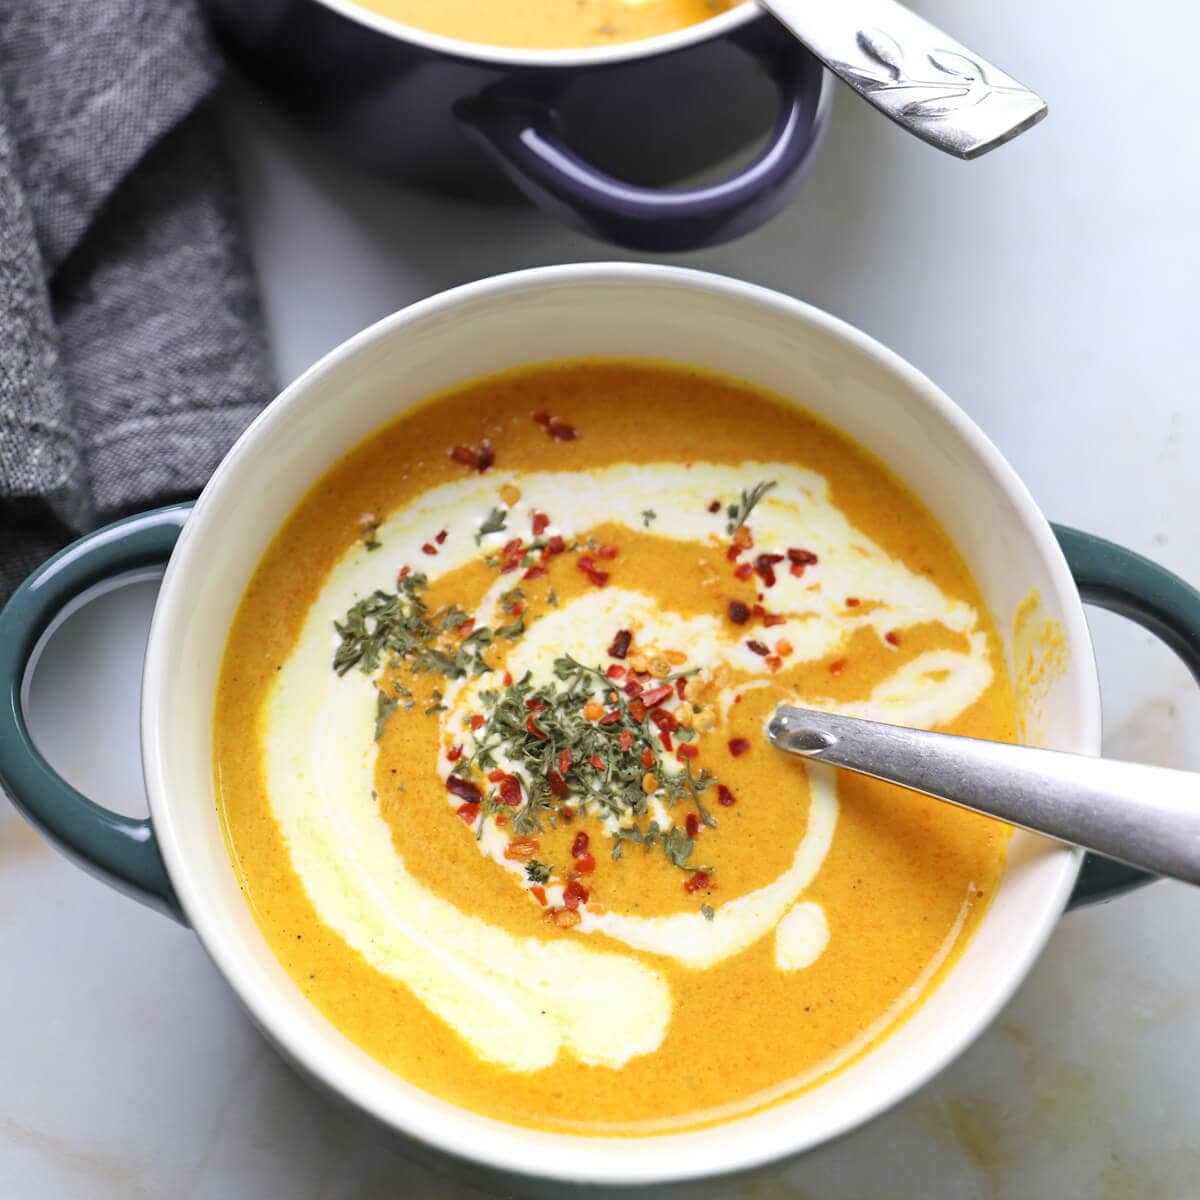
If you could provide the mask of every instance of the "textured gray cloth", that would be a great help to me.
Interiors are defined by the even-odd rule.
[[[0,600],[43,557],[76,533],[121,513],[197,492],[229,445],[271,393],[261,322],[215,114],[207,100],[219,80],[218,63],[193,0],[0,0]]]

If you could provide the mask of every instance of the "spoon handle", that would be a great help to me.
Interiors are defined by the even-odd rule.
[[[1200,885],[1200,774],[893,726],[812,710],[782,706],[768,725],[768,735],[776,747],[901,785],[1152,872]]]
[[[931,145],[962,159],[979,157],[1036,124],[1048,112],[1044,100],[895,0],[761,0],[760,4],[812,51],[834,74],[892,120]]]

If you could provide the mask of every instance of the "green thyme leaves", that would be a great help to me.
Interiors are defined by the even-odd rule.
[[[525,865],[525,873],[528,880],[534,884],[547,884],[553,872],[553,868],[536,860],[532,860]]]
[[[748,491],[741,490],[739,503],[729,505],[727,509],[728,522],[725,529],[730,536],[741,526],[747,523],[753,510],[769,491],[777,487],[777,481],[761,481]]]
[[[492,508],[489,513],[484,519],[475,535],[475,541],[477,545],[481,543],[483,537],[488,534],[505,531],[507,515],[505,510],[498,508]]]

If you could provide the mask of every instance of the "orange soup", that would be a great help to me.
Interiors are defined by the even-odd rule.
[[[737,0],[488,0],[487,4],[472,0],[356,0],[364,8],[429,32],[466,41],[529,49],[554,49],[592,47],[631,41],[671,32],[701,22],[734,6]]]
[[[1007,827],[932,800],[783,754],[766,741],[764,725],[780,702],[1012,741],[1015,712],[1001,644],[964,562],[929,513],[878,460],[796,406],[721,377],[662,364],[588,360],[523,368],[435,397],[364,440],[309,491],[266,552],[236,615],[223,665],[215,716],[215,761],[230,855],[263,933],[285,968],[331,1024],[408,1082],[478,1113],[527,1126],[572,1133],[640,1135],[728,1120],[811,1086],[867,1050],[913,1010],[970,938],[1004,869]]]

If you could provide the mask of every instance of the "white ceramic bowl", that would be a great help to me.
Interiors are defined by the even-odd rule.
[[[878,1114],[929,1079],[980,1034],[1025,977],[1064,908],[1079,869],[1082,853],[1018,832],[1004,880],[970,947],[916,1014],[870,1052],[816,1088],[766,1110],[701,1132],[623,1139],[582,1138],[536,1132],[487,1119],[423,1093],[366,1056],[312,1007],[275,959],[239,891],[214,804],[212,712],[223,647],[239,598],[270,539],[315,479],[369,432],[430,394],[487,373],[525,363],[583,355],[652,357],[710,368],[778,392],[828,420],[889,463],[934,513],[967,560],[1001,632],[1011,631],[1017,606],[1033,588],[1065,632],[1069,660],[1044,702],[1044,745],[1094,754],[1101,744],[1098,684],[1079,594],[1050,527],[1013,471],[975,425],[920,373],[858,330],[799,301],[727,278],[660,266],[599,264],[531,270],[457,288],[387,317],[325,357],[271,404],[230,451],[187,520],[165,575],[153,622],[145,669],[142,726],[144,764],[153,827],[165,867],[187,920],[263,1031],[304,1072],[385,1125],[458,1158],[543,1179],[609,1184],[675,1182],[745,1169],[818,1145]]]

